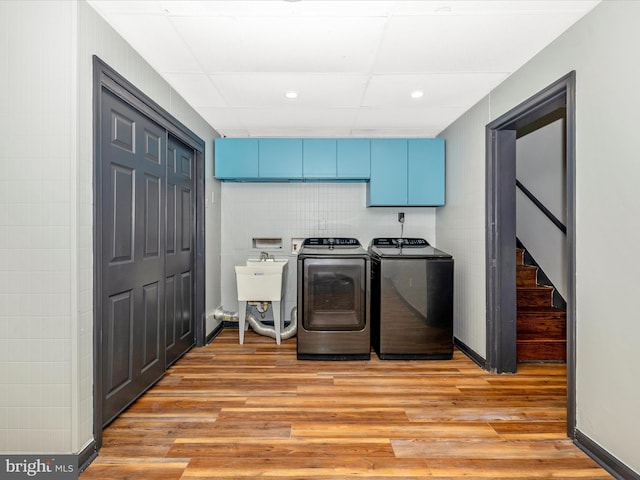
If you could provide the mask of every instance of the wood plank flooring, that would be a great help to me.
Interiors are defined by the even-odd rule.
[[[98,458],[80,475],[81,480],[104,479],[192,480],[258,478],[295,479],[391,478],[406,479],[527,479],[556,478],[606,479],[613,478],[574,445],[565,435],[566,365],[554,364],[521,364],[517,375],[495,375],[485,372],[457,350],[452,361],[379,361],[373,352],[371,361],[297,361],[295,337],[277,346],[274,340],[247,331],[244,345],[238,345],[237,330],[227,329],[209,346],[194,349],[168,370],[166,376],[106,429]]]

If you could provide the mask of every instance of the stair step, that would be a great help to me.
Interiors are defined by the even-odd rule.
[[[537,284],[537,267],[524,264],[524,249],[516,248],[516,290],[517,312],[517,362],[566,362],[566,312],[553,306],[553,287]]]
[[[516,265],[516,287],[528,287],[537,285],[537,274],[538,268],[534,266],[524,265]]]
[[[526,307],[517,309],[517,340],[566,340],[566,312],[560,309],[553,307],[544,308],[540,307]]]
[[[553,287],[539,285],[534,287],[518,287],[516,290],[516,299],[518,307],[543,306],[552,306],[552,299]]]
[[[532,340],[528,341],[517,341],[517,357],[519,362],[526,361],[549,361],[566,362],[566,342],[561,340],[553,340],[535,341]]]

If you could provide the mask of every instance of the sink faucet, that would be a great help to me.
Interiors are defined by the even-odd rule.
[[[261,261],[265,261],[269,259],[270,257],[268,253],[263,251],[263,252],[260,253],[260,259]]]

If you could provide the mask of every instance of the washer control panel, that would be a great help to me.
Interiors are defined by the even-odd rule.
[[[428,247],[429,243],[425,239],[421,238],[375,238],[372,242],[373,246],[384,248],[421,248]]]

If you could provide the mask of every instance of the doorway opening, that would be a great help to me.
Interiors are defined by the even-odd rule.
[[[567,414],[567,432],[569,437],[574,438],[575,422],[575,245],[575,72],[571,72],[489,124],[486,128],[486,200],[487,222],[486,226],[487,316],[487,369],[497,373],[515,373],[517,369],[516,328],[516,144],[517,131],[536,122],[561,108],[565,108],[566,170],[566,312]]]
[[[516,239],[517,243],[516,288],[517,312],[517,363],[566,363],[566,179],[566,108],[562,107],[516,132],[516,168]]]

